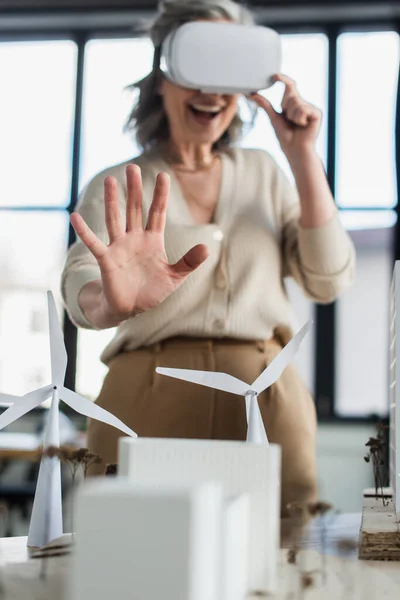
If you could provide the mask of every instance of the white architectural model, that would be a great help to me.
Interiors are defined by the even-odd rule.
[[[167,439],[140,438],[135,440],[124,437],[120,439],[118,469],[119,476],[127,477],[133,485],[190,485],[194,486],[211,481],[222,483],[227,497],[235,497],[242,494],[248,494],[250,506],[250,521],[248,589],[274,593],[277,585],[277,563],[279,546],[280,502],[280,447],[275,445],[245,443],[237,441]]]
[[[395,509],[399,520],[400,518],[400,382],[400,274],[400,261],[396,261],[394,271],[391,290],[390,309],[390,483],[393,490]]]
[[[29,393],[21,397],[0,394],[0,402],[12,402],[11,406],[0,416],[0,430],[24,415],[50,398],[51,402],[43,442],[44,447],[60,445],[59,422],[59,403],[61,399],[77,412],[89,417],[109,424],[119,429],[129,436],[136,437],[136,433],[126,426],[114,416],[85,398],[64,387],[64,382],[67,364],[67,356],[63,338],[63,334],[59,323],[53,296],[48,291],[48,301],[51,367],[52,384]],[[28,536],[28,546],[42,547],[52,540],[60,537],[63,533],[60,461],[58,457],[42,457],[38,477]]]
[[[221,596],[223,600],[242,600],[246,598],[249,587],[249,541],[250,529],[250,499],[248,493],[243,495],[227,500],[223,516],[222,564],[222,591]]]
[[[260,411],[257,396],[277,381],[288,364],[294,357],[301,343],[311,326],[310,321],[305,324],[254,382],[250,385],[228,374],[217,372],[202,371],[157,367],[157,373],[220,390],[245,397],[247,424],[247,441],[257,443],[269,443]]]
[[[104,600],[130,598],[140,600],[244,600],[246,593],[246,562],[242,560],[248,537],[248,504],[243,496],[226,504],[221,484],[211,483],[190,487],[178,484],[135,485],[121,478],[90,482],[78,496],[76,551],[73,558],[70,600]]]

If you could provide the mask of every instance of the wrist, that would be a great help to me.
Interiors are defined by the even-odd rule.
[[[123,322],[135,316],[135,310],[130,313],[116,314],[115,312],[111,311],[108,302],[107,302],[103,292],[101,292],[98,307],[96,312],[97,314],[93,316],[100,325],[101,323],[101,329],[107,329],[117,327]]]
[[[284,152],[289,163],[298,164],[316,160],[316,159],[320,160],[319,156],[316,150],[315,143],[307,143],[297,147],[293,149],[288,149]]]
[[[317,153],[315,148],[311,147],[301,149],[301,151],[297,151],[286,156],[290,167],[295,177],[300,176],[308,172],[315,172],[319,170],[325,174],[325,169],[321,159]]]
[[[112,328],[118,326],[125,318],[119,318],[109,310],[108,304],[104,296],[101,280],[99,280],[89,282],[83,286],[78,296],[78,303],[86,320],[91,324],[93,328],[100,330]]]

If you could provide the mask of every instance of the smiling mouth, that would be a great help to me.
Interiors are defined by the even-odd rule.
[[[189,105],[189,110],[190,108],[191,113],[199,119],[204,120],[211,121],[217,117],[217,116],[223,112],[224,107],[220,106],[207,106],[199,104],[193,104],[195,103]]]

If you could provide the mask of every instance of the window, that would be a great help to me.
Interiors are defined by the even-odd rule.
[[[46,290],[52,289],[61,315],[61,305],[59,292],[61,271],[64,263],[68,237],[68,214],[65,208],[70,202],[72,133],[74,112],[77,46],[71,41],[0,43],[0,78],[2,82],[2,109],[0,113],[0,160],[2,167],[2,181],[0,200],[0,392],[19,395],[50,382],[50,366]]]
[[[8,394],[22,395],[42,385],[47,385],[51,382],[46,290],[50,289],[54,293],[60,316],[61,310],[60,296],[58,292],[60,285],[59,281],[67,247],[67,213],[63,211],[47,212],[1,211],[0,260],[0,391]],[[35,383],[32,389],[32,379],[41,384]],[[44,231],[47,235],[37,235]]]
[[[345,33],[338,37],[338,84],[336,201],[341,208],[369,207],[392,208],[397,204],[395,184],[396,179],[394,157],[394,130],[399,54],[399,43],[397,33],[392,31],[367,33]]]
[[[393,209],[397,203],[394,146],[395,116],[399,54],[399,42],[397,33],[390,31],[342,34],[338,40],[338,76],[336,197],[344,224],[350,230],[356,230],[354,236],[357,254],[357,270],[354,286],[337,302],[336,377],[336,411],[341,416],[360,416],[372,414],[386,415],[388,410],[388,325],[389,295],[392,265],[393,229],[397,215]]]
[[[385,416],[388,411],[389,305],[392,264],[392,248],[393,228],[358,232],[353,235],[357,253],[357,270],[354,284],[338,303],[337,336],[336,348],[337,378],[336,400],[335,407],[338,415],[356,417],[375,414]]]
[[[76,67],[76,45],[70,41],[47,41],[43,42],[32,42],[0,43],[0,76],[2,84],[0,120],[1,141],[0,146],[0,159],[2,167],[2,186],[0,196],[0,206],[27,206],[66,207],[70,202],[71,146],[74,112]]]
[[[89,41],[86,46],[83,104],[81,179],[80,184],[81,189],[96,174],[103,169],[136,156],[140,151],[129,134],[123,134],[123,127],[135,99],[132,91],[125,90],[127,86],[141,79],[152,69],[153,49],[150,40],[146,38],[140,39],[98,39]]]

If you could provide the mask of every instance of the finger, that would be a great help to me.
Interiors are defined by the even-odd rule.
[[[308,114],[307,116],[309,121],[313,123],[320,123],[322,120],[322,111],[321,111],[317,108],[316,108],[311,105],[309,105]]]
[[[286,117],[297,125],[306,126],[311,123],[318,124],[321,119],[321,115],[320,111],[309,104],[304,102],[293,102],[288,108],[286,112]]]
[[[297,125],[301,125],[303,126],[308,124],[308,112],[307,107],[305,104],[294,101],[294,102],[289,103],[285,111],[286,118]]]
[[[189,250],[175,265],[171,265],[171,270],[172,268],[174,274],[179,277],[184,277],[190,274],[196,269],[208,258],[209,254],[208,248],[203,244],[199,244]]]
[[[170,179],[168,173],[161,173],[157,176],[152,203],[150,207],[146,229],[156,232],[163,233],[165,227],[166,213],[170,188]]]
[[[297,93],[292,93],[290,94],[285,95],[282,99],[281,105],[283,111],[287,111],[289,107],[295,103],[297,103],[297,104],[302,101],[300,97]]]
[[[270,102],[263,96],[259,94],[254,94],[248,97],[250,99],[257,103],[260,107],[264,109],[271,121],[273,125],[279,120],[280,114],[275,110]]]
[[[107,248],[92,231],[79,213],[73,212],[70,217],[70,221],[77,235],[97,260],[101,260],[107,252]]]
[[[295,81],[289,77],[283,74],[279,73],[274,76],[274,81],[279,81],[285,84],[286,88],[292,91],[296,89],[297,85]]]
[[[118,192],[118,184],[116,179],[111,176],[107,176],[104,181],[105,214],[105,220],[110,242],[110,243],[124,235],[125,231],[122,224],[120,210]]]
[[[281,103],[283,108],[284,108],[287,103],[292,101],[294,100],[299,102],[303,102],[303,99],[300,94],[297,88],[296,84],[295,83],[292,87],[291,85],[285,87],[285,88]]]
[[[310,107],[306,102],[302,100],[299,96],[295,95],[291,95],[285,102],[282,102],[282,110],[287,114],[293,114],[300,109],[307,112]]]
[[[308,116],[304,109],[300,107],[293,109],[292,113],[288,118],[295,124],[299,126],[307,126],[308,124]]]
[[[140,168],[136,165],[131,164],[126,168],[127,188],[126,226],[126,232],[138,229],[142,229],[143,224],[142,221],[142,181]]]

